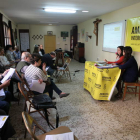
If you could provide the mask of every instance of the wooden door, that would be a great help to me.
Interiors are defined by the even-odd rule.
[[[53,35],[48,36],[50,35],[45,35],[44,38],[44,45],[45,53],[49,53],[53,51],[55,51],[56,47],[56,37],[57,36]]]

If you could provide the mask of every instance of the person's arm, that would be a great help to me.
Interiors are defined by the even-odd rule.
[[[119,65],[119,68],[122,69],[126,69],[130,67],[134,64],[134,58],[131,57],[125,64],[121,65]]]
[[[0,86],[0,90],[10,85],[10,80],[11,79],[7,80],[2,84]]]
[[[118,64],[118,65],[123,63],[124,57],[125,56],[121,56],[119,59],[120,60],[118,60],[114,63]]]

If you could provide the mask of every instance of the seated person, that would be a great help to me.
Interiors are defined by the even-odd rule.
[[[124,64],[123,65],[119,65],[119,67],[122,71],[123,68],[124,71],[122,75],[122,80],[125,82],[136,82],[136,81],[138,78],[138,65],[135,59],[131,54],[132,54],[132,48],[130,46],[126,46],[126,48],[125,46],[123,52],[124,58],[124,62],[123,60]],[[121,83],[119,81],[117,84],[118,93],[114,96],[117,98],[121,98],[122,96],[122,88],[120,91],[119,88]]]
[[[16,69],[16,70],[20,76],[22,76],[20,75],[25,73],[25,71],[30,64],[32,59],[32,57],[30,53],[28,52],[23,52],[21,56],[21,61],[17,64]]]
[[[6,51],[6,56],[8,60],[8,61],[13,62],[17,61],[16,60],[14,55],[13,50],[11,45],[7,45],[5,49]]]
[[[43,50],[43,45],[39,45],[40,50],[42,55],[41,55],[42,57],[45,53],[44,48]]]
[[[10,92],[9,91],[5,91],[5,96],[0,96],[0,109],[4,110],[6,113],[7,115],[9,113],[10,105],[10,101],[12,100],[12,96]],[[0,90],[10,85],[10,80],[5,81],[4,83],[0,84]],[[6,75],[7,71],[6,71],[1,75],[0,76],[0,80]]]
[[[118,46],[117,49],[117,57],[116,61],[113,62],[109,61],[108,62],[105,58],[105,62],[108,64],[113,64],[114,63],[118,65],[122,65],[124,62],[123,61],[124,57],[123,54],[123,50],[124,46]]]
[[[32,84],[32,80],[39,80],[39,83],[46,82],[47,82],[47,78],[46,65],[47,64],[43,63],[42,70],[38,67],[41,65],[41,56],[37,54],[32,54],[32,59],[30,67],[29,65],[25,72],[25,78],[30,88]],[[53,97],[53,90],[58,94],[60,98],[65,97],[69,95],[69,93],[65,93],[60,90],[55,84],[55,82],[54,84],[52,80],[50,84],[50,85],[47,86],[47,84],[44,91],[44,93],[49,92],[49,95],[51,99],[55,99],[55,97]],[[39,94],[41,93],[34,92],[34,94]]]
[[[54,72],[57,68],[57,67],[54,63],[53,59],[56,57],[56,53],[55,52],[51,52],[51,53],[46,54],[42,56],[42,63],[44,63],[45,62],[48,67],[49,65],[49,68],[47,72],[48,72],[48,75],[52,76]]]
[[[19,47],[17,46],[15,46],[15,51],[13,52],[16,60],[20,60],[21,58],[21,54],[19,50]]]
[[[8,68],[14,65],[14,63],[10,63],[7,59],[8,58],[4,56],[4,48],[0,47],[0,61],[5,68]]]
[[[0,130],[0,139],[2,140],[6,140],[11,137],[16,133],[10,122],[9,118],[8,118],[3,126]],[[6,114],[6,112],[4,110],[0,109],[0,116],[5,116]]]
[[[33,53],[40,54],[38,55],[43,56],[41,50],[40,52],[40,47],[36,46],[35,45]]]

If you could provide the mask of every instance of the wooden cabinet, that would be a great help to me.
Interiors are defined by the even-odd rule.
[[[80,61],[78,60],[82,57],[84,57],[84,48],[80,48],[76,47],[74,49],[74,59],[78,61]]]

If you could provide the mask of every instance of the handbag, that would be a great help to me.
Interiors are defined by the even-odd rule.
[[[50,126],[48,115],[47,111],[45,110],[51,108],[52,108],[56,109],[56,129],[58,127],[59,123],[59,115],[57,111],[56,105],[56,102],[52,102],[51,98],[47,95],[45,94],[42,94],[34,96],[32,102],[35,108],[35,109],[40,110],[38,109],[43,109],[45,113],[46,120],[48,124],[48,126],[52,129]]]

